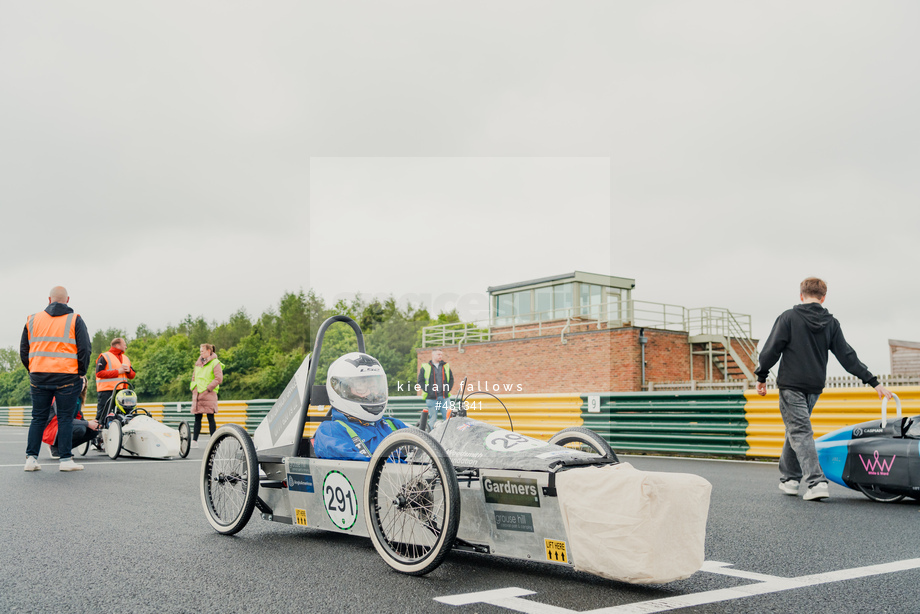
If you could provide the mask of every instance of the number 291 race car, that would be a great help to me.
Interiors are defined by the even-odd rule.
[[[356,332],[360,353],[365,347],[359,326],[346,316],[333,316],[318,329],[315,346],[252,437],[238,425],[225,425],[215,432],[205,449],[200,478],[201,502],[210,525],[221,534],[239,533],[257,508],[263,520],[369,537],[378,553],[394,570],[411,575],[427,574],[439,566],[451,549],[568,566],[608,578],[635,583],[661,583],[689,577],[702,566],[711,485],[698,475],[642,472],[620,462],[603,438],[582,427],[565,428],[546,442],[470,418],[461,408],[429,430],[425,411],[417,427],[401,428],[387,435],[365,461],[317,458],[311,440],[303,435],[306,423],[328,420],[328,416],[309,416],[309,406],[330,406],[325,386],[314,386],[323,335],[331,323],[344,322]]]

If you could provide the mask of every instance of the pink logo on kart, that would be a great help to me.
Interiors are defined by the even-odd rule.
[[[896,455],[893,455],[890,460],[886,461],[879,458],[879,453],[876,449],[874,452],[874,458],[864,459],[860,453],[859,457],[866,471],[870,475],[875,475],[888,476],[893,465]]]

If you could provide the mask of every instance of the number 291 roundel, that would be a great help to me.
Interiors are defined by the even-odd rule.
[[[350,529],[355,523],[358,514],[357,499],[355,492],[350,482],[345,475],[337,471],[330,471],[324,479],[322,492],[323,500],[323,505],[332,523],[341,529]]]
[[[488,449],[501,452],[515,452],[537,448],[549,445],[545,442],[515,433],[502,430],[498,430],[491,433],[486,437],[485,444]]]

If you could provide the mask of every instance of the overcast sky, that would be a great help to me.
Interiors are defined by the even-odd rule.
[[[254,317],[275,304],[285,291],[313,288],[329,301],[356,293],[422,302],[434,311],[458,305],[468,318],[483,312],[486,287],[577,270],[636,278],[634,298],[692,307],[717,306],[753,316],[754,336],[765,338],[777,314],[796,303],[799,280],[817,274],[831,285],[826,305],[842,322],[847,337],[873,372],[889,373],[888,338],[920,341],[917,235],[920,225],[920,5],[915,2],[508,2],[183,2],[0,2],[0,201],[2,207],[0,347],[17,346],[25,316],[45,306],[50,286],[64,284],[90,329],[163,327],[190,314],[220,321],[242,306]]]

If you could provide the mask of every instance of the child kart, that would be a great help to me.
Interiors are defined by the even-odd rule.
[[[138,457],[157,458],[187,457],[190,447],[190,431],[187,421],[180,422],[178,429],[173,429],[153,418],[148,410],[137,406],[137,397],[127,384],[123,382],[117,385],[103,412],[103,421],[98,444],[112,460],[116,459],[124,452]]]
[[[842,428],[818,438],[816,444],[820,464],[827,478],[836,483],[861,492],[871,500],[881,502],[897,502],[908,496],[920,500],[920,416],[902,417],[901,402],[895,394],[897,418],[891,422],[887,418],[888,398],[883,399],[880,420],[873,420]]]
[[[625,539],[599,540],[592,533],[602,530],[606,509],[591,509],[592,524],[580,521],[565,504],[564,490],[573,491],[567,477],[585,469],[611,475],[610,469],[623,469],[623,476],[648,475],[621,464],[605,440],[580,426],[562,430],[547,443],[468,418],[461,409],[427,433],[425,411],[418,427],[397,430],[382,440],[367,462],[316,458],[310,439],[303,436],[305,424],[328,418],[308,415],[308,407],[329,405],[326,387],[314,385],[324,332],[334,322],[346,322],[357,334],[359,353],[365,350],[359,325],[345,316],[333,316],[319,328],[314,347],[252,437],[238,425],[225,425],[216,431],[205,448],[200,479],[200,497],[209,524],[220,533],[230,535],[241,531],[257,508],[264,520],[368,537],[386,563],[399,572],[419,576],[435,569],[451,549],[566,565],[601,575],[632,582],[663,582],[690,576],[702,565],[710,484],[698,476],[682,475],[670,483],[679,485],[664,516],[650,520],[648,512],[635,513],[644,523]],[[614,541],[617,553],[656,568],[648,574],[613,573],[592,563],[594,542]],[[642,505],[655,507],[658,495],[669,494],[650,481],[644,486],[655,492]],[[639,509],[641,505],[615,500],[612,506]],[[650,539],[662,542],[638,554]]]

